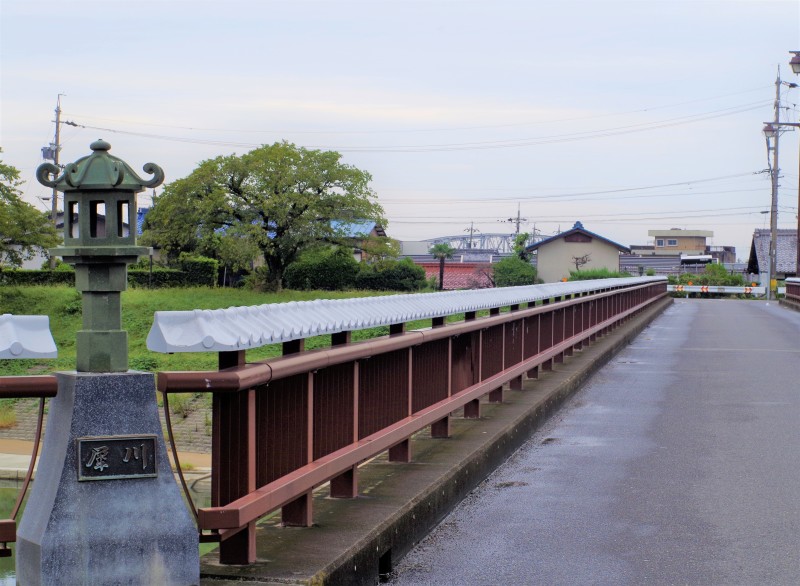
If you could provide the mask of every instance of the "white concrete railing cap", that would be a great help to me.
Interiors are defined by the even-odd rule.
[[[57,358],[57,349],[49,327],[49,316],[37,316],[2,314],[0,318],[0,359],[49,358]]]
[[[162,353],[185,352],[217,352],[242,350],[319,335],[363,329],[518,304],[555,297],[598,291],[611,288],[666,281],[666,277],[633,277],[474,290],[405,294],[331,300],[297,301],[213,310],[157,311],[147,339],[147,349]]]

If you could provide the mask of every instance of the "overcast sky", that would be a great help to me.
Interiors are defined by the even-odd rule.
[[[753,228],[768,227],[770,192],[763,121],[772,120],[777,68],[786,82],[800,82],[788,67],[789,51],[800,49],[800,1],[633,1],[299,1],[0,0],[0,143],[3,160],[23,172],[25,198],[46,210],[48,189],[35,183],[34,170],[42,162],[40,148],[53,140],[55,99],[62,93],[62,119],[81,126],[62,126],[62,164],[88,154],[91,141],[102,138],[137,171],[149,160],[162,166],[169,181],[188,175],[199,161],[286,139],[304,147],[340,150],[345,162],[372,173],[372,185],[387,212],[389,236],[409,241],[465,232],[471,224],[485,233],[512,232],[518,205],[525,220],[520,229],[552,234],[581,220],[586,228],[624,245],[648,243],[648,229],[677,228],[714,230],[714,245],[735,245],[739,258],[747,258]],[[795,227],[798,196],[798,132],[782,136],[779,227]],[[797,121],[800,89],[782,88],[782,121]]]

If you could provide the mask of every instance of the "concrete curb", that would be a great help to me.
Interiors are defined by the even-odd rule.
[[[413,462],[406,464],[389,463],[383,456],[359,468],[359,498],[346,500],[331,499],[315,494],[314,507],[315,526],[311,528],[282,528],[276,517],[266,519],[258,528],[258,562],[248,566],[221,566],[214,552],[201,559],[201,584],[220,586],[239,580],[247,580],[254,584],[377,584],[380,575],[389,573],[394,564],[400,559],[501,463],[511,455],[591,376],[623,348],[674,301],[666,297],[573,356],[539,379],[526,381],[522,391],[506,391],[503,404],[483,404],[481,420],[453,419],[451,439],[431,439],[426,431],[412,439]]]

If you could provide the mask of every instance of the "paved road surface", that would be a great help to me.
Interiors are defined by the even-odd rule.
[[[393,585],[478,584],[608,585],[677,584],[759,585],[800,584],[800,314],[765,302],[721,300],[678,300],[578,393],[555,418],[477,490],[397,567]]]

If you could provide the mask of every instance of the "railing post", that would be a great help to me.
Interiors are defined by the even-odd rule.
[[[480,399],[474,399],[463,406],[463,417],[466,419],[475,419],[480,418]],[[479,331],[478,342],[478,355],[477,359],[478,371],[478,379],[480,380],[481,347],[482,344],[480,332]],[[473,311],[465,313],[465,321],[474,321],[476,318],[476,312]]]
[[[406,407],[406,417],[410,416],[413,411],[413,352],[411,346],[406,350],[407,354],[406,379],[406,392],[407,396]],[[410,438],[405,439],[388,450],[388,458],[390,462],[394,462],[407,463],[411,461],[411,451]],[[445,317],[432,318],[432,327],[435,328],[444,326]]]
[[[358,466],[353,466],[341,474],[331,479],[330,484],[330,498],[355,498],[358,493]],[[351,343],[351,331],[343,331],[331,335],[331,345],[335,347]],[[357,370],[355,369],[353,378],[354,382],[353,395],[354,395],[353,410],[354,415],[358,413],[357,402],[357,391],[355,385],[357,385]],[[357,440],[357,430],[353,430],[352,442]],[[352,367],[357,368],[357,362],[354,362]],[[404,326],[404,324],[392,324],[395,325]]]
[[[313,516],[313,491],[308,491],[294,500],[284,505],[281,510],[282,522],[283,526],[306,527],[311,527]],[[304,339],[285,341],[282,345],[283,355],[289,355],[299,353],[304,350]],[[309,437],[313,432],[313,373],[309,373],[308,385],[309,391],[308,410],[307,417],[309,421]],[[313,442],[309,441],[308,452],[310,461],[313,456]]]
[[[430,431],[431,437],[440,439],[449,438],[451,434],[450,421],[450,415],[432,423],[430,427]],[[447,392],[449,397],[451,393],[452,371],[452,338],[448,338],[447,363]]]
[[[240,393],[230,394],[213,394],[212,446],[212,506],[222,506],[256,489],[255,404],[255,391],[251,389]],[[220,563],[237,565],[252,563],[256,560],[256,523],[251,522],[239,532],[220,543]],[[245,351],[219,352],[218,363],[220,370],[246,364]]]

